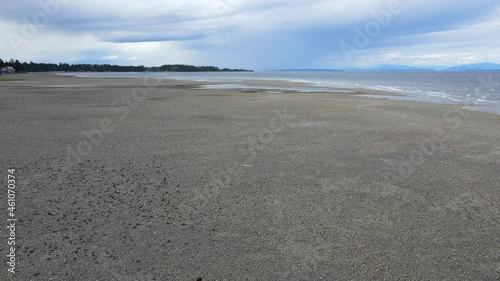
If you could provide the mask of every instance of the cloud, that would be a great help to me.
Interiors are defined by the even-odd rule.
[[[101,59],[106,60],[116,60],[120,57],[116,55],[111,55],[109,56],[105,56],[101,57]]]
[[[133,62],[145,64],[177,62],[263,69],[268,68],[301,67],[327,67],[375,64],[380,62],[391,63],[398,61],[415,65],[428,63],[434,58],[436,64],[449,64],[454,59],[460,61],[488,60],[500,62],[495,54],[498,40],[500,5],[497,0],[456,1],[448,0],[437,1],[425,0],[418,1],[404,0],[315,0],[298,0],[294,1],[274,0],[193,0],[189,1],[159,0],[142,1],[136,0],[83,1],[57,0],[18,0],[5,2],[0,13],[0,33],[5,34],[16,34],[22,37],[27,26],[36,26],[37,32],[16,53],[11,43],[0,47],[0,52],[5,56],[39,60],[108,61],[110,57],[117,56],[113,61],[127,63]],[[391,16],[390,23],[371,39],[369,46],[357,50],[351,61],[346,60],[339,46],[343,41],[353,45],[356,28],[362,29],[374,19],[374,14],[382,13],[395,1],[399,1],[403,12]],[[39,16],[44,13],[48,16],[46,20]],[[36,25],[39,21],[43,19],[43,25]],[[65,2],[56,7],[57,1]]]

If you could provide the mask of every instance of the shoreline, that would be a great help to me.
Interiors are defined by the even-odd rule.
[[[401,90],[392,90],[369,88],[343,87],[331,87],[319,86],[314,83],[306,82],[301,82],[286,80],[258,80],[220,81],[207,81],[189,80],[173,78],[159,78],[155,77],[135,78],[131,78],[125,77],[121,78],[107,77],[101,77],[97,78],[87,78],[88,79],[138,79],[142,80],[147,79],[155,80],[178,81],[194,87],[213,86],[220,86],[222,87],[205,88],[208,90],[229,90],[234,89],[239,90],[248,88],[250,90],[269,91],[273,94],[273,89],[266,89],[266,87],[274,87],[276,91],[285,93],[290,92],[302,93],[306,94],[310,92],[321,92],[324,88],[324,92],[339,93],[354,95],[358,95],[364,98],[371,98],[384,99],[394,101],[403,101],[450,105],[454,106],[459,105],[464,109],[469,111],[486,113],[500,115],[500,111],[491,107],[461,103],[441,102],[434,100],[425,100],[413,97]],[[84,78],[77,75],[79,73],[61,73],[55,72],[53,73],[30,73],[26,75],[57,75],[65,77]],[[223,88],[224,85],[235,86],[239,86],[240,88],[231,87],[227,88]]]

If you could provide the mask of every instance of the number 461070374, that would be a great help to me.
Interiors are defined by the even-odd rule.
[[[15,183],[16,183],[15,179],[16,179],[14,175],[15,169],[9,169],[8,172],[8,188],[10,189],[14,189],[15,187]]]

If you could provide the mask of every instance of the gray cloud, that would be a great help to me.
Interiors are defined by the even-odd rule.
[[[147,43],[164,42],[168,48],[178,48],[172,53],[189,54],[201,62],[218,61],[249,64],[248,67],[306,67],[342,61],[338,46],[341,42],[352,40],[355,27],[361,28],[373,18],[371,14],[385,9],[391,0],[368,0],[314,1],[298,0],[293,2],[278,0],[271,1],[257,0],[203,0],[181,1],[160,0],[142,1],[105,1],[90,0],[86,1],[71,1],[59,7],[57,12],[39,32],[36,41],[43,45],[51,46],[46,51],[48,57],[56,49],[65,49],[44,41],[58,37],[71,37],[82,41],[81,50],[74,52],[75,59],[85,60],[86,50],[103,47],[114,50],[117,54],[99,54],[99,57],[134,57],[147,65],[148,52],[159,58],[160,47],[142,50],[138,47]],[[423,0],[419,1],[400,0],[404,9],[402,13],[394,16],[390,24],[373,39],[369,47],[359,51],[366,56],[371,53],[381,55],[381,51],[389,54],[419,46],[420,51],[446,53],[463,53],[470,50],[499,43],[495,40],[474,36],[471,27],[491,23],[498,17],[500,4],[497,0],[457,1],[448,0],[438,1]],[[19,32],[27,19],[32,21],[35,14],[43,10],[38,1],[19,0],[7,2],[0,12],[0,30],[12,30]],[[494,26],[476,28],[476,32],[483,34],[496,31]],[[32,51],[25,51],[26,57],[43,59],[41,49],[35,57]],[[47,3],[59,0],[42,0],[41,3]],[[9,54],[8,47],[0,50]],[[426,46],[444,48],[438,50]],[[97,58],[87,57],[91,61]]]

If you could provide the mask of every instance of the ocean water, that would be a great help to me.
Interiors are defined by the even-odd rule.
[[[72,75],[80,77],[105,78],[143,78],[150,77],[224,83],[215,88],[246,88],[233,83],[240,84],[250,80],[280,80],[309,83],[314,86],[294,87],[288,89],[305,92],[319,91],[316,87],[321,88],[329,92],[341,92],[360,88],[382,90],[402,94],[402,97],[383,96],[382,98],[428,102],[436,103],[461,104],[467,109],[485,111],[500,114],[500,72],[255,72],[251,73],[245,72],[178,73],[174,72],[151,73],[65,73],[65,75]],[[289,88],[266,87],[266,90],[276,91],[285,90]],[[256,86],[245,86],[252,89]],[[381,96],[370,96],[374,98]]]

